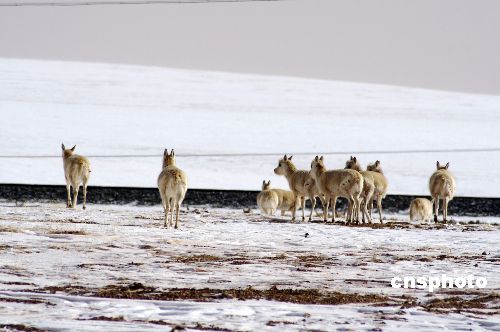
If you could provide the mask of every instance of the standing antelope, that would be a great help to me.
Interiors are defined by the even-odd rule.
[[[448,170],[449,166],[449,162],[444,166],[440,165],[438,160],[436,165],[437,169],[430,178],[429,183],[429,188],[432,198],[433,196],[434,210],[434,221],[438,223],[439,198],[441,197],[443,201],[443,221],[446,222],[448,214],[448,203],[453,199],[456,189],[456,183],[454,178]]]
[[[346,221],[348,223],[354,220],[359,221],[360,194],[363,190],[363,177],[359,172],[349,169],[340,169],[327,171],[323,161],[323,156],[319,157],[317,156],[312,160],[310,174],[315,179],[317,186],[322,194],[324,195],[324,221],[327,220],[330,199],[332,199],[332,204],[333,214],[332,221],[335,222],[335,210],[337,197],[344,197],[348,199],[349,203],[348,212]]]
[[[187,176],[182,170],[176,167],[174,150],[169,154],[167,149],[165,149],[163,159],[162,171],[159,175],[157,181],[158,187],[161,197],[165,215],[164,227],[167,227],[167,224],[172,225],[173,221],[173,213],[175,207],[176,213],[175,228],[178,229],[179,210],[187,190]],[[170,214],[170,221],[169,218],[169,212]]]
[[[384,175],[382,170],[380,161],[377,160],[376,162],[367,166],[367,170],[361,173],[364,174],[369,174],[373,179],[374,187],[374,191],[372,196],[368,203],[368,207],[370,218],[372,218],[373,200],[377,200],[377,206],[379,214],[380,222],[381,223],[383,222],[382,209],[382,199],[386,197],[388,184],[387,178]],[[351,156],[349,161],[346,164],[346,169],[349,164],[349,168],[361,171],[361,167],[356,157]]]
[[[265,179],[262,184],[262,190],[257,196],[257,203],[262,214],[270,215],[274,215],[279,205],[279,197],[277,193],[270,188],[270,180],[266,183]]]
[[[295,197],[295,205],[292,210],[292,222],[295,222],[296,211],[296,207],[300,202],[302,209],[302,221],[305,221],[305,202],[306,198],[311,199],[312,207],[309,217],[310,222],[312,219],[312,215],[316,205],[316,196],[320,195],[316,186],[312,185],[307,188],[306,189],[305,184],[309,177],[309,172],[304,170],[298,170],[291,160],[293,156],[288,157],[285,154],[284,157],[278,161],[278,165],[274,170],[275,174],[280,175],[284,175],[288,182],[290,189]]]
[[[368,209],[367,209],[369,202],[372,202],[375,189],[374,178],[370,171],[362,171],[361,167],[358,162],[356,157],[352,157],[346,162],[345,169],[350,169],[358,171],[363,177],[363,190],[361,194],[362,201],[361,202],[362,220],[365,224],[365,216],[369,223],[373,223],[372,222],[371,214],[368,214]]]
[[[318,197],[322,203],[323,206],[322,207],[323,209],[324,203],[324,197],[320,192],[319,188],[317,187],[316,182],[312,176],[309,176],[309,177],[304,184],[305,189],[309,192],[309,191],[313,190],[319,194],[319,197]],[[314,208],[314,212],[315,211],[317,216],[321,216],[320,212],[319,214]],[[316,188],[311,188],[314,187]]]
[[[75,208],[77,203],[77,198],[80,185],[83,184],[83,209],[86,209],[86,205],[87,183],[89,179],[91,170],[90,165],[90,161],[84,157],[73,153],[77,145],[75,145],[70,149],[66,149],[64,144],[61,145],[62,151],[63,165],[64,169],[67,193],[67,207]],[[71,186],[73,189],[73,202],[71,199]]]

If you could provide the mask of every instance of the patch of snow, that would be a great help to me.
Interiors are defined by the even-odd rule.
[[[198,207],[183,208],[179,230],[163,228],[163,214],[160,206],[150,207],[89,205],[87,211],[66,209],[63,202],[55,204],[39,203],[17,207],[12,203],[0,202],[0,296],[16,299],[41,299],[54,305],[21,303],[0,301],[0,320],[5,324],[26,323],[40,328],[88,331],[98,329],[109,331],[158,330],[166,327],[147,322],[160,320],[174,324],[214,326],[238,330],[301,330],[305,328],[327,330],[333,327],[360,330],[379,328],[390,331],[402,330],[426,330],[470,328],[476,330],[498,329],[500,321],[497,316],[461,313],[440,314],[425,311],[419,307],[405,309],[358,304],[336,306],[320,305],[303,305],[270,301],[242,301],[228,300],[212,302],[119,300],[66,295],[32,293],[37,289],[48,286],[76,285],[91,288],[136,282],[162,289],[175,287],[228,289],[252,287],[264,290],[275,285],[279,288],[321,289],[346,293],[381,294],[391,296],[408,295],[424,302],[447,294],[441,289],[431,294],[423,290],[400,289],[389,287],[393,276],[481,276],[488,280],[488,287],[480,291],[486,294],[500,291],[500,276],[498,272],[498,259],[500,255],[498,218],[482,219],[491,222],[477,225],[452,224],[440,229],[434,227],[386,228],[351,227],[319,223],[288,223],[289,217],[269,219],[256,213],[246,214],[239,210]],[[185,263],[179,259],[197,255],[211,255],[221,259]],[[112,322],[85,319],[100,317],[123,317],[124,321]],[[307,265],[300,258],[308,256],[318,258],[317,262]],[[389,215],[390,219],[407,220],[407,216]],[[269,321],[288,322],[284,325],[269,326]],[[235,258],[246,260],[246,264],[232,264]]]
[[[121,65],[6,59],[0,59],[0,155],[59,155],[61,141],[70,146],[77,143],[77,152],[86,155],[122,155],[153,154],[159,157],[139,158],[91,158],[93,169],[90,185],[154,187],[161,167],[161,155],[164,148],[176,148],[179,166],[188,172],[190,188],[245,189],[258,189],[263,179],[271,179],[275,187],[287,188],[286,181],[272,172],[280,156],[285,153],[302,152],[311,155],[298,155],[294,158],[299,168],[307,169],[316,152],[348,152],[344,155],[325,155],[328,168],[342,168],[351,151],[418,150],[479,148],[496,148],[500,138],[496,125],[500,119],[500,96],[478,95],[380,85],[283,77],[278,77]],[[363,166],[379,158],[390,181],[389,193],[428,195],[427,182],[437,160],[451,162],[451,169],[457,177],[457,194],[463,196],[500,196],[500,169],[490,166],[500,163],[500,151],[405,154],[358,154]],[[0,159],[0,183],[64,184],[62,162],[59,158],[45,159]],[[271,156],[195,157],[182,156],[188,154],[218,154],[277,153]]]

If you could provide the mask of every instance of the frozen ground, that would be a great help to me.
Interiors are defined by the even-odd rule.
[[[244,331],[285,330],[378,330],[391,331],[414,330],[500,330],[500,252],[498,219],[488,218],[479,224],[467,224],[468,218],[459,218],[465,223],[438,226],[405,223],[407,216],[391,215],[387,227],[351,227],[319,223],[288,223],[286,218],[263,218],[255,211],[247,215],[239,210],[198,207],[183,211],[180,230],[164,229],[160,207],[112,206],[90,205],[87,211],[66,209],[63,204],[29,204],[17,207],[12,203],[0,201],[0,326],[22,324],[43,329],[110,331],[163,330],[177,326],[190,330],[221,329]],[[167,292],[173,288],[190,288],[214,290],[254,289],[265,290],[272,288],[316,290],[325,294],[333,292],[387,297],[384,301],[327,305],[259,299],[241,301],[234,298],[218,299],[202,302],[196,297],[175,301],[157,300],[142,300],[133,290],[124,292],[127,299],[97,297],[99,289],[129,285],[140,282],[143,287],[155,287],[157,292]],[[487,288],[479,290],[441,290],[431,294],[426,291],[390,288],[390,279],[395,276],[438,276],[444,273],[453,277],[471,275],[485,277],[488,281]],[[468,306],[463,303],[460,311],[443,305],[432,308],[428,305],[437,299],[448,299],[458,296],[460,301],[488,297],[481,305]]]
[[[163,148],[176,148],[179,165],[188,172],[191,188],[234,189],[258,189],[263,179],[270,179],[277,187],[287,187],[285,180],[273,174],[278,158],[285,153],[306,153],[294,156],[298,167],[307,169],[316,152],[347,152],[341,155],[326,155],[326,167],[340,168],[353,151],[366,151],[499,148],[500,96],[476,95],[379,85],[282,77],[276,77],[119,65],[0,59],[0,155],[34,155],[59,156],[62,140],[69,146],[77,144],[77,152],[88,155],[153,155],[153,157],[91,158],[93,169],[91,185],[155,187],[160,167]],[[436,160],[449,161],[458,183],[458,196],[500,196],[500,168],[490,166],[500,164],[499,150],[487,152],[413,153],[393,154],[357,154],[363,165],[380,158],[390,181],[390,194],[428,194],[427,179],[434,170]],[[57,158],[0,159],[0,183],[63,184],[62,161]],[[268,156],[220,156],[220,154],[241,154],[264,153],[276,154]],[[187,157],[194,154],[214,154],[218,156]]]

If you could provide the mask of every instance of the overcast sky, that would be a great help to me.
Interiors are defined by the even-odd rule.
[[[412,1],[390,0],[292,0],[276,2],[87,6],[79,7],[0,7],[0,57],[13,57],[126,63],[227,71],[288,75],[329,79],[369,82],[483,93],[500,94],[500,0],[424,0]]]

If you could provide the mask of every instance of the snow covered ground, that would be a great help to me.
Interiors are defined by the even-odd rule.
[[[63,204],[29,202],[22,206],[0,201],[0,330],[22,326],[49,330],[114,331],[159,330],[171,329],[249,331],[284,330],[294,331],[311,330],[500,330],[500,218],[453,217],[458,223],[443,225],[406,223],[407,216],[388,214],[388,225],[367,227],[317,223],[289,223],[287,218],[264,218],[255,211],[247,214],[239,210],[199,207],[183,208],[180,230],[164,229],[161,207],[89,205],[88,211],[66,209]],[[389,193],[427,194],[427,177],[434,171],[435,160],[450,161],[458,182],[458,196],[500,196],[500,167],[500,134],[496,128],[500,118],[500,96],[475,95],[369,84],[120,65],[0,59],[0,183],[63,184],[60,144],[77,145],[77,152],[91,156],[93,185],[155,187],[164,148],[176,148],[178,164],[188,172],[191,188],[258,189],[263,179],[271,179],[276,187],[288,187],[284,179],[273,174],[279,156],[292,153],[299,168],[307,168],[316,153],[326,152],[326,166],[339,169],[354,151],[363,164],[380,159],[390,182]],[[471,275],[487,278],[488,284],[485,289],[428,291],[391,288],[390,279],[396,276],[441,276],[457,277]],[[343,302],[317,303],[318,298],[293,298],[290,289],[317,292],[318,296],[340,296]],[[236,297],[206,298],[207,294],[230,293],[247,289],[256,290],[247,301]],[[196,289],[190,296],[167,301],[164,297],[175,288]],[[123,298],[103,297],[104,291],[123,289]],[[462,150],[445,152],[387,153],[398,150]],[[254,295],[283,291],[285,298]],[[153,293],[164,298],[147,299]]]
[[[286,218],[263,218],[255,211],[247,215],[239,210],[192,207],[181,214],[180,230],[162,229],[162,213],[159,206],[151,207],[90,205],[86,211],[66,209],[63,204],[35,203],[19,206],[9,202],[0,202],[0,324],[22,324],[44,329],[91,331],[100,330],[110,331],[163,330],[181,325],[189,330],[222,329],[243,331],[288,330],[382,330],[386,331],[447,329],[500,330],[500,277],[499,268],[500,252],[498,219],[490,218],[487,223],[471,224],[464,223],[441,226],[399,223],[407,216],[387,216],[393,222],[391,227],[351,227],[319,223],[289,223]],[[92,291],[110,285],[128,285],[136,282],[162,290],[174,288],[191,288],[230,289],[243,288],[268,289],[273,286],[282,289],[307,289],[341,293],[385,296],[397,303],[348,303],[340,305],[323,305],[265,300],[247,300],[225,299],[202,302],[193,300],[165,301],[92,297]],[[390,279],[395,276],[439,276],[443,273],[452,277],[472,275],[487,278],[487,288],[471,290],[439,290],[433,293],[422,290],[399,289],[390,287]],[[434,300],[453,296],[466,300],[476,297],[490,296],[481,308],[426,310],[424,306]],[[82,294],[72,295],[63,288],[71,286],[85,290]],[[402,307],[403,295],[414,298],[414,305]],[[62,287],[52,295],[49,290],[53,286]]]
[[[285,153],[306,153],[294,156],[298,167],[307,168],[316,152],[347,152],[340,155],[326,155],[327,168],[340,168],[353,151],[363,151],[499,148],[500,134],[497,128],[500,118],[500,96],[476,95],[389,86],[283,77],[274,77],[121,65],[0,59],[0,155],[38,155],[59,156],[61,141],[70,146],[77,144],[77,152],[87,155],[158,155],[153,157],[91,158],[93,169],[91,184],[104,185],[155,187],[161,163],[161,154],[164,148],[176,148],[179,165],[189,173],[191,188],[258,189],[263,179],[270,179],[277,187],[287,187],[285,180],[273,174],[278,158]],[[500,163],[499,150],[486,152],[412,153],[396,154],[378,153],[357,155],[363,164],[380,159],[390,180],[390,193],[427,194],[427,179],[434,170],[436,160],[451,161],[451,169],[457,177],[458,195],[500,197],[500,168],[491,166]],[[58,158],[7,159],[0,159],[0,183],[15,183],[63,184],[62,161]],[[274,156],[182,156],[196,154],[235,154],[269,153]]]

